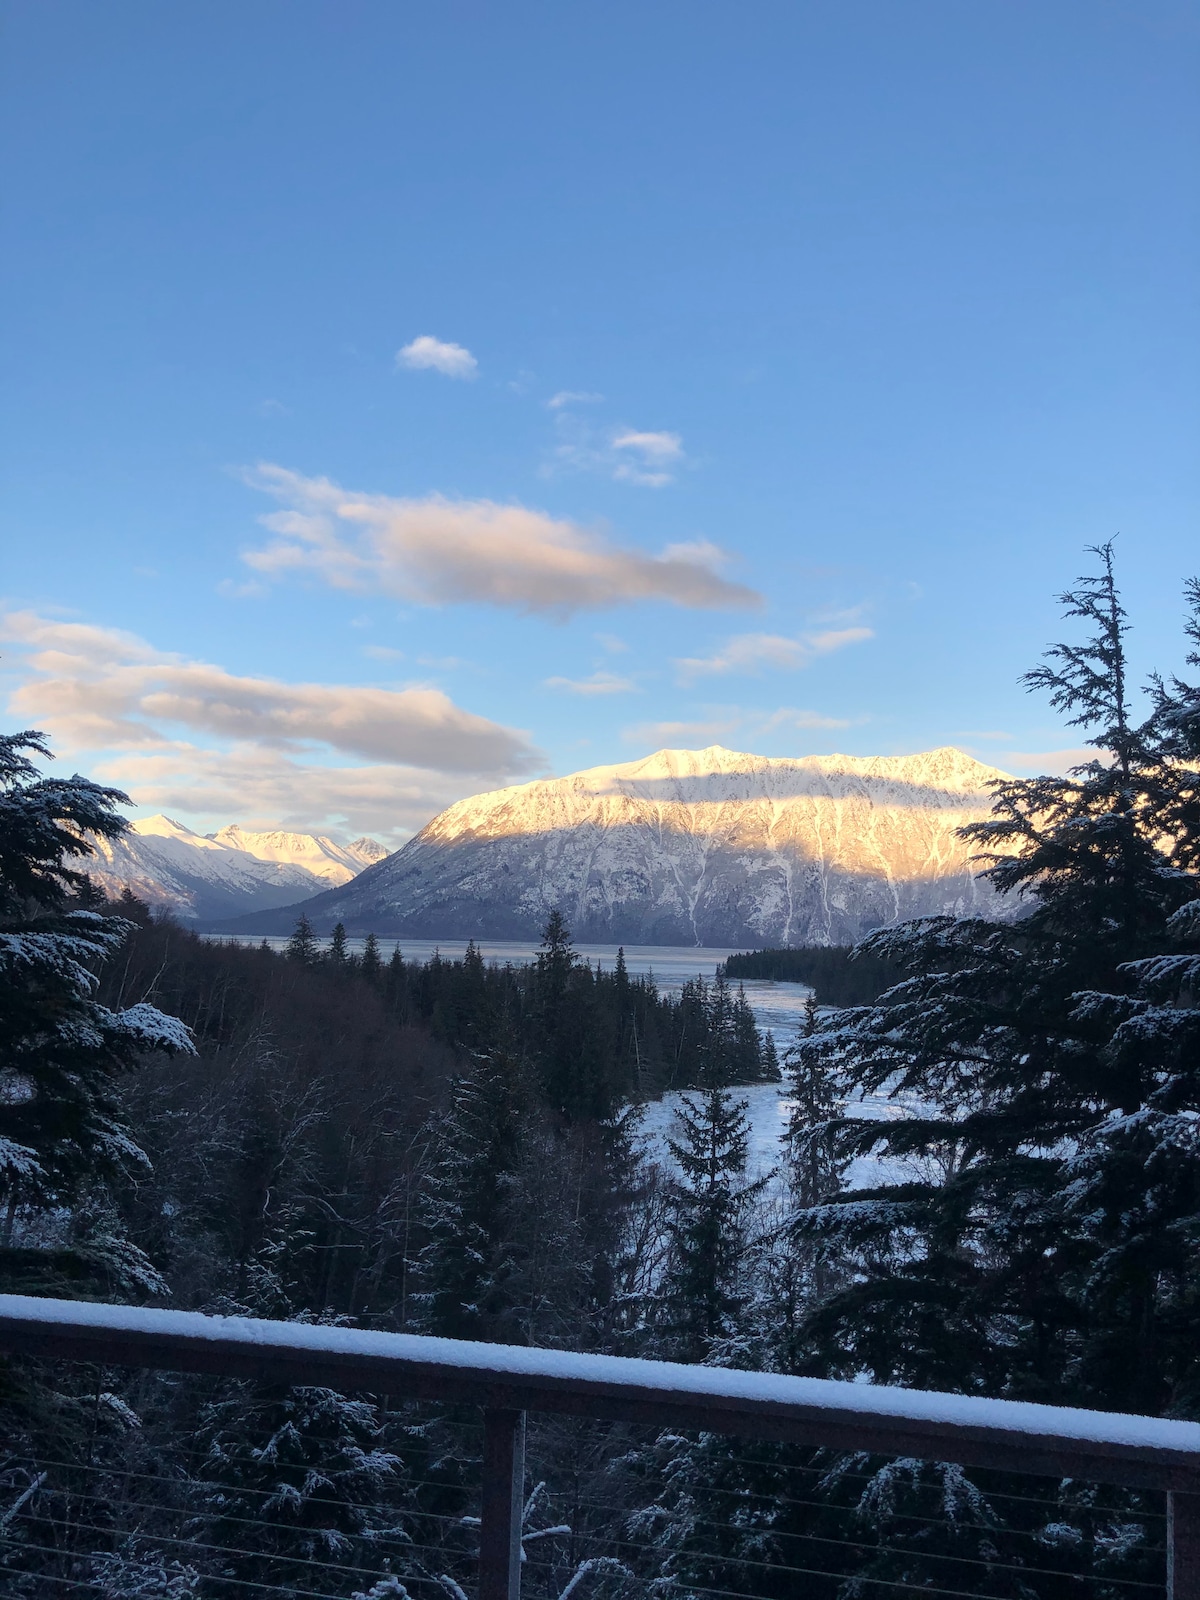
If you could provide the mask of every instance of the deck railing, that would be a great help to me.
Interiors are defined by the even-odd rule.
[[[0,1296],[0,1349],[37,1356],[135,1368],[152,1368],[478,1406],[484,1415],[483,1478],[478,1585],[479,1600],[518,1600],[521,1574],[521,1517],[525,1413],[532,1411],[816,1446],[1161,1491],[1166,1495],[1166,1600],[1200,1600],[1200,1424],[1042,1405],[651,1361],[331,1327],[16,1296]]]

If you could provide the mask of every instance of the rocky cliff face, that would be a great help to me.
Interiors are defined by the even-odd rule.
[[[976,878],[957,828],[988,812],[987,782],[1004,775],[949,747],[910,757],[769,759],[713,747],[702,751],[663,751],[641,761],[516,786],[463,800],[437,816],[398,853],[304,907],[319,929],[342,920],[350,931],[417,937],[535,938],[553,906],[563,911],[577,939],[604,942],[717,945],[847,943],[876,926],[935,912],[995,914],[992,892]]]

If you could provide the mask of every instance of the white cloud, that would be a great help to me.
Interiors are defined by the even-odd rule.
[[[682,438],[679,434],[672,432],[657,432],[626,430],[613,437],[612,444],[615,449],[632,451],[647,460],[655,462],[671,462],[680,460],[683,456]]]
[[[542,761],[525,734],[460,709],[441,691],[426,687],[398,689],[281,682],[272,678],[237,676],[217,666],[158,651],[137,636],[105,628],[52,620],[26,612],[5,616],[2,630],[23,659],[26,677],[11,697],[9,708],[25,722],[42,727],[71,752],[103,752],[91,769],[129,788],[137,804],[229,819],[251,811],[311,827],[337,812],[363,826],[372,807],[372,827],[396,827],[400,802],[427,817],[451,799],[484,784],[537,770]],[[345,765],[345,757],[365,759],[369,766]]]
[[[409,499],[347,491],[325,478],[311,479],[273,464],[261,464],[246,480],[281,501],[287,509],[260,519],[276,536],[267,547],[245,553],[244,560],[261,575],[278,578],[292,572],[313,574],[335,588],[386,592],[429,605],[469,601],[561,616],[583,609],[656,598],[691,608],[755,607],[762,602],[756,592],[726,579],[716,570],[724,554],[710,543],[675,547],[655,556],[617,547],[573,523],[527,507],[484,500],[451,500],[438,495]]]
[[[626,641],[619,636],[608,632],[598,632],[592,635],[605,651],[610,654],[620,654],[627,653],[630,647]]]
[[[1067,774],[1071,768],[1096,759],[1104,760],[1103,753],[1091,746],[1061,748],[1043,751],[1021,752],[1008,749],[985,751],[967,749],[969,753],[987,764],[1000,766],[1003,770],[1025,776],[1053,775],[1058,776]]]
[[[619,480],[631,482],[650,487],[662,487],[674,481],[674,472],[669,470],[684,460],[684,454],[681,437],[678,433],[625,430],[612,437],[612,450],[634,456],[634,460],[620,459],[614,469],[613,476]]]
[[[760,719],[755,730],[760,737],[784,728],[794,728],[800,730],[823,730],[844,729],[863,719],[848,719],[831,717],[813,711],[791,707],[782,707]]]
[[[637,692],[639,686],[631,679],[598,669],[585,679],[575,680],[564,677],[553,677],[543,680],[546,687],[562,689],[579,695],[592,696]]]
[[[464,658],[452,655],[440,656],[435,656],[428,654],[421,654],[416,658],[419,665],[432,668],[441,671],[453,671],[471,664]]]
[[[602,394],[589,392],[562,390],[553,395],[546,403],[547,409],[558,410],[572,405],[601,403],[605,399]]]
[[[220,581],[216,586],[216,592],[225,598],[238,600],[260,598],[268,592],[266,585],[255,580],[239,583],[227,578]]]
[[[349,838],[366,833],[396,847],[440,811],[486,783],[399,764],[327,765],[293,759],[287,752],[260,745],[237,745],[223,751],[175,742],[153,752],[124,751],[88,761],[89,776],[124,789],[143,813],[163,812],[203,831],[214,831],[234,819],[244,826],[324,832]]]
[[[735,636],[711,656],[702,658],[676,658],[675,663],[680,683],[686,685],[701,677],[737,673],[759,674],[765,669],[792,671],[805,667],[815,658],[873,637],[873,629],[860,626],[807,633],[796,638],[762,633]]]
[[[428,334],[416,338],[397,352],[396,366],[419,370],[435,370],[450,378],[473,380],[478,372],[478,362],[468,349],[455,343],[441,341]]]
[[[737,739],[739,749],[754,751],[764,739],[785,730],[807,732],[843,729],[870,720],[864,717],[839,718],[796,707],[779,707],[773,711],[729,705],[713,704],[702,708],[704,715],[694,720],[650,722],[631,726],[621,731],[623,740],[642,746],[657,748],[663,745],[695,745]]]
[[[554,448],[552,462],[542,470],[548,476],[557,468],[602,473],[618,481],[657,488],[673,483],[676,470],[686,459],[681,436],[676,432],[639,430],[626,427],[602,429],[573,414],[569,402],[602,397],[577,395],[565,391],[547,403],[556,412],[555,427],[559,442]]]
[[[708,720],[686,721],[665,721],[642,723],[623,730],[622,738],[629,742],[655,749],[666,747],[696,747],[701,744],[708,744],[735,733],[741,725],[740,715],[729,717],[716,716]]]
[[[437,769],[469,772],[523,770],[535,757],[525,735],[458,708],[441,690],[418,686],[399,690],[309,683],[289,684],[271,678],[234,676],[219,667],[156,651],[136,636],[93,626],[48,620],[31,613],[14,613],[3,619],[6,636],[24,648],[34,676],[13,694],[13,710],[47,720],[73,744],[101,749],[115,743],[158,745],[171,736],[162,730],[175,726],[225,739],[262,741],[273,745],[323,744],[340,753]]]

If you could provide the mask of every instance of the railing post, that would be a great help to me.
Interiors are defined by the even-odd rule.
[[[1200,1494],[1171,1491],[1167,1496],[1167,1600],[1200,1600]]]
[[[525,1412],[490,1407],[484,1411],[483,1475],[480,1544],[479,1600],[519,1600],[520,1590],[521,1540],[524,1487]]]

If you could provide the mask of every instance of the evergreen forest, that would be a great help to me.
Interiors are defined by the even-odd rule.
[[[1134,686],[1111,545],[1062,599],[1070,633],[1026,677],[1095,753],[1066,775],[998,783],[990,817],[967,830],[986,874],[1015,910],[1007,921],[938,917],[876,931],[854,953],[788,952],[816,989],[799,1043],[780,1062],[734,980],[761,974],[750,957],[672,996],[617,963],[600,972],[578,958],[557,912],[530,966],[490,966],[478,955],[416,963],[378,945],[321,947],[302,919],[284,952],[205,941],[130,897],[107,903],[87,879],[88,838],[119,835],[125,796],[80,778],[46,776],[50,750],[34,731],[0,738],[0,1290],[666,1359],[1200,1420],[1200,686],[1166,673]],[[0,1587],[14,1597],[89,1594],[112,1600],[198,1600],[233,1595],[464,1600],[474,1582],[480,1452],[478,1413],[378,1396],[0,1358]],[[533,1600],[728,1595],[835,1600],[926,1591],[1021,1600],[1130,1595],[1162,1579],[1162,1496],[1003,1473],[564,1418],[531,1417],[524,1592]],[[773,1173],[751,1173],[744,1086],[784,1077],[790,1111]],[[643,1135],[644,1106],[668,1090],[684,1090],[664,1160]],[[1185,656],[1200,670],[1200,582],[1186,587]]]
[[[874,1002],[901,977],[901,968],[879,955],[839,946],[803,946],[778,949],[761,949],[732,955],[721,965],[721,975],[727,980],[762,979],[805,984],[811,988],[820,1004],[842,1008]]]

